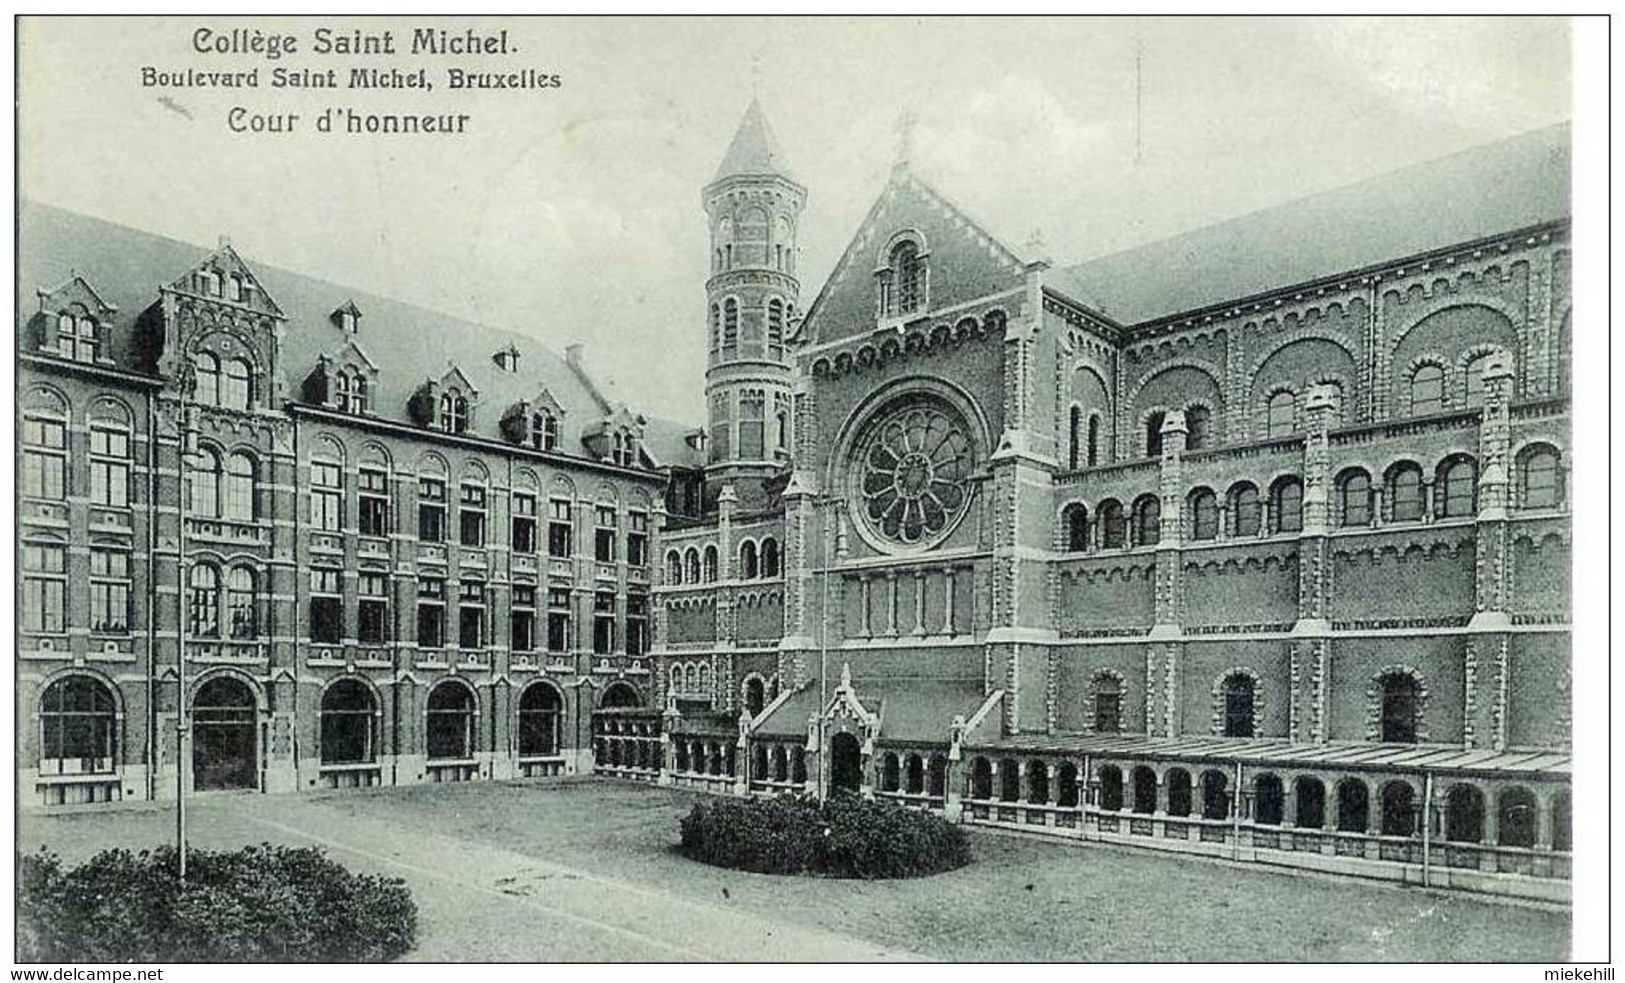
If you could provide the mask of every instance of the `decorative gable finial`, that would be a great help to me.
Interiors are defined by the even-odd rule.
[[[843,662],[843,665],[840,680],[839,689],[849,692],[852,692],[852,683],[850,666],[850,662]]]

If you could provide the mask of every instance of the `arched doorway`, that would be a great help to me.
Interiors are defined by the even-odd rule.
[[[862,777],[861,752],[860,744],[856,736],[844,732],[833,735],[831,742],[831,785],[832,789],[856,792],[860,789]]]
[[[243,681],[227,676],[218,676],[204,683],[193,698],[192,721],[193,753],[193,787],[198,791],[217,790],[254,789],[258,787],[257,748],[257,703],[253,692]]]

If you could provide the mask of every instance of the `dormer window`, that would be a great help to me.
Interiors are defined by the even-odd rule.
[[[226,295],[226,299],[233,302],[241,302],[243,298],[243,281],[240,275],[232,274],[225,278]]]
[[[368,385],[366,377],[359,371],[349,371],[340,369],[333,378],[335,404],[339,412],[357,415],[366,414],[368,406]]]
[[[348,334],[358,333],[360,312],[352,301],[347,301],[331,313],[330,320]]]
[[[557,451],[559,439],[559,422],[555,415],[546,411],[539,411],[531,415],[530,438],[532,446],[538,450]]]
[[[498,367],[507,372],[514,373],[518,372],[520,353],[515,346],[510,345],[498,351],[493,356],[493,360]]]
[[[90,317],[70,311],[59,314],[57,321],[57,341],[58,353],[61,357],[80,362],[94,363],[99,355],[97,323]]]
[[[210,269],[200,269],[197,274],[198,282],[198,292],[205,296],[221,296],[221,279],[218,273]]]
[[[899,317],[922,311],[926,308],[928,279],[926,257],[919,244],[913,238],[903,238],[894,245],[888,255],[886,266],[879,271],[879,310],[882,317]]]
[[[458,390],[452,389],[442,394],[441,398],[439,423],[442,430],[448,433],[462,433],[467,430],[469,419],[469,410],[467,398]]]
[[[630,431],[617,431],[612,435],[611,454],[611,460],[616,465],[629,468],[636,466],[638,454],[636,440]]]

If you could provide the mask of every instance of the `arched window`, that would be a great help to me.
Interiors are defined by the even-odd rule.
[[[1290,390],[1282,390],[1270,396],[1267,404],[1266,421],[1266,436],[1271,438],[1289,436],[1295,432],[1295,396]]]
[[[1211,412],[1206,406],[1194,405],[1187,408],[1186,412],[1187,440],[1187,449],[1192,450],[1200,449],[1206,446],[1209,440],[1211,425]]]
[[[358,415],[368,413],[368,386],[367,379],[358,371],[352,377],[351,411]]]
[[[1498,802],[1498,824],[1499,844],[1506,847],[1533,848],[1535,844],[1537,804],[1534,796],[1528,789],[1521,787],[1512,787],[1501,792]]]
[[[1122,723],[1122,683],[1116,676],[1109,673],[1100,673],[1094,678],[1093,707],[1093,715],[1094,733],[1120,733]]]
[[[1230,737],[1250,738],[1255,736],[1255,685],[1253,677],[1237,671],[1226,677],[1222,685],[1222,694],[1224,702],[1223,736]]]
[[[1387,491],[1391,520],[1396,522],[1417,521],[1423,517],[1424,505],[1422,486],[1422,473],[1419,467],[1411,462],[1402,462],[1390,468],[1387,478]]]
[[[1078,502],[1067,506],[1063,511],[1063,523],[1066,531],[1067,551],[1072,552],[1082,552],[1088,549],[1088,517],[1086,507]]]
[[[1568,792],[1560,791],[1554,795],[1551,806],[1551,838],[1553,851],[1572,851],[1572,833],[1571,800]]]
[[[1124,798],[1123,777],[1120,769],[1114,765],[1103,765],[1098,769],[1099,792],[1099,806],[1102,810],[1119,811],[1123,808]]]
[[[685,574],[683,579],[688,583],[700,583],[702,578],[700,552],[691,546],[685,552]]]
[[[1098,513],[1101,530],[1102,547],[1109,549],[1121,548],[1125,545],[1126,533],[1126,524],[1123,509],[1120,503],[1113,499],[1108,499],[1099,506]]]
[[[1437,478],[1436,513],[1439,518],[1471,517],[1477,512],[1476,484],[1477,478],[1475,462],[1467,458],[1455,458],[1442,465]]]
[[[1163,442],[1162,429],[1167,415],[1161,410],[1150,413],[1146,419],[1146,433],[1145,438],[1146,456],[1152,458],[1158,458],[1162,455]]]
[[[1381,834],[1385,836],[1411,836],[1415,833],[1416,819],[1413,787],[1406,781],[1392,781],[1383,786],[1381,793]]]
[[[716,352],[720,350],[723,342],[722,329],[722,320],[721,305],[713,303],[710,307],[710,329],[711,351]],[[720,251],[717,258],[719,265],[721,256]]]
[[[1032,804],[1041,805],[1048,804],[1050,800],[1050,793],[1048,767],[1044,761],[1037,759],[1031,759],[1026,764],[1027,786],[1026,801]]]
[[[1190,773],[1182,768],[1173,768],[1166,773],[1165,780],[1167,784],[1167,812],[1170,816],[1187,817],[1191,815],[1193,807],[1193,785]]]
[[[1156,545],[1160,540],[1160,499],[1154,495],[1142,496],[1134,505],[1134,533],[1135,545],[1142,546]]]
[[[1301,532],[1303,527],[1303,484],[1297,477],[1284,477],[1277,480],[1271,488],[1271,512],[1274,522],[1273,532],[1277,534]]]
[[[230,637],[234,639],[252,639],[258,636],[256,609],[256,576],[250,568],[238,565],[229,571],[227,579],[227,599],[226,608]]]
[[[1097,415],[1091,415],[1088,421],[1087,432],[1087,466],[1094,467],[1099,464],[1101,418]]]
[[[117,711],[113,695],[107,686],[93,677],[73,675],[60,678],[47,687],[40,699],[39,714],[41,740],[39,770],[41,775],[112,773],[116,766]]]
[[[1073,405],[1070,409],[1068,431],[1068,468],[1075,470],[1081,466],[1083,460],[1082,453],[1082,441],[1083,437],[1082,410],[1079,406]]]
[[[1369,802],[1368,789],[1362,780],[1352,778],[1343,780],[1337,787],[1338,811],[1337,830],[1344,832],[1352,832],[1365,833],[1369,827]]]
[[[1257,536],[1262,526],[1260,498],[1256,487],[1249,482],[1242,482],[1232,486],[1229,492],[1229,504],[1234,537]]]
[[[559,731],[562,714],[562,701],[557,691],[550,684],[534,683],[527,688],[522,695],[518,713],[518,752],[521,757],[543,757],[559,754]]]
[[[739,338],[739,308],[737,299],[730,297],[725,300],[723,307],[723,349],[725,353],[732,354],[737,353]]]
[[[208,447],[201,447],[190,459],[191,468],[188,510],[194,517],[219,518],[221,514],[223,473],[222,461],[218,452]]]
[[[223,513],[225,518],[243,522],[252,522],[255,518],[255,491],[256,469],[254,461],[244,453],[234,452],[227,459],[223,496]]]
[[[1020,772],[1018,762],[1013,759],[1007,758],[999,761],[1000,799],[1006,802],[1015,802],[1020,800]]]
[[[1450,789],[1446,797],[1445,839],[1451,842],[1470,843],[1480,843],[1483,838],[1484,804],[1483,796],[1479,789],[1472,785],[1460,784]]]
[[[776,358],[782,358],[784,350],[785,318],[785,308],[781,300],[774,298],[767,304],[767,338],[770,357]]]
[[[759,575],[757,550],[754,541],[746,540],[740,547],[740,567],[739,574],[742,579],[754,579]]]
[[[992,798],[992,772],[990,763],[986,758],[978,757],[972,760],[970,774],[971,798],[984,801]]]
[[[192,637],[211,638],[220,638],[220,586],[218,570],[212,565],[200,563],[192,567],[189,576],[188,632]]]
[[[1131,782],[1133,791],[1132,812],[1143,814],[1150,814],[1156,811],[1157,785],[1157,776],[1150,767],[1139,765],[1131,771]]]
[[[1317,778],[1310,776],[1301,776],[1293,783],[1296,802],[1296,812],[1294,823],[1297,827],[1309,829],[1323,829],[1325,817],[1325,791],[1323,783]]]
[[[1369,475],[1362,469],[1350,469],[1342,474],[1338,481],[1338,506],[1339,524],[1345,527],[1370,526],[1372,519],[1372,487]]]
[[[1411,415],[1419,415],[1437,413],[1443,410],[1444,376],[1443,370],[1439,365],[1425,364],[1416,369],[1411,376],[1409,390]]]
[[[450,433],[464,433],[468,425],[468,403],[466,398],[460,391],[453,389],[441,394],[441,415],[440,424],[443,431]]]
[[[910,754],[905,758],[903,767],[904,777],[904,790],[910,794],[923,794],[925,790],[925,767],[922,758],[916,754]]]
[[[220,383],[219,406],[226,409],[246,411],[250,408],[251,390],[251,370],[249,364],[244,360],[232,358],[224,360]]]
[[[1222,771],[1210,770],[1203,773],[1201,782],[1202,790],[1202,818],[1210,820],[1221,820],[1229,817],[1228,776]]]
[[[1071,762],[1063,762],[1057,770],[1056,789],[1056,805],[1065,808],[1076,808],[1079,803],[1079,792],[1078,769],[1076,765]]]
[[[670,550],[666,558],[666,581],[668,585],[681,585],[683,581],[683,563],[680,554],[675,550]]]
[[[1212,540],[1218,536],[1219,514],[1216,495],[1211,489],[1201,488],[1192,492],[1189,505],[1192,519],[1191,536],[1193,540]]]
[[[220,405],[220,363],[217,357],[209,352],[197,352],[191,357],[194,370],[194,386],[193,397],[199,404],[212,406]]]
[[[761,576],[765,578],[774,578],[780,576],[781,568],[778,543],[775,538],[770,537],[763,540],[760,550],[760,556]]]
[[[341,370],[334,376],[334,394],[336,407],[340,412],[349,413],[351,408],[350,393],[350,376]]]
[[[743,689],[743,700],[745,709],[752,718],[759,716],[766,705],[766,690],[765,685],[761,679],[753,677],[745,681]]]
[[[926,289],[925,266],[916,243],[910,240],[904,240],[896,245],[891,252],[888,269],[882,279],[882,310],[886,316],[896,316],[908,314],[924,308],[926,304]]]
[[[1483,374],[1490,355],[1486,353],[1474,357],[1468,361],[1464,368],[1464,407],[1471,408],[1483,405],[1485,397]]]
[[[1284,787],[1280,778],[1272,773],[1258,776],[1255,780],[1253,812],[1253,819],[1256,824],[1277,826],[1284,821]]]
[[[1392,672],[1382,677],[1379,682],[1380,698],[1380,741],[1391,743],[1414,743],[1418,741],[1420,709],[1420,688],[1417,680],[1408,673]]]
[[[1562,490],[1558,453],[1548,446],[1537,446],[1522,455],[1520,474],[1520,503],[1523,508],[1530,509],[1556,508],[1562,502]]]
[[[465,760],[473,757],[473,722],[475,705],[472,692],[463,683],[445,682],[436,686],[429,695],[427,707],[427,755],[430,760]]]
[[[323,695],[320,714],[320,759],[323,764],[341,764],[368,763],[376,760],[377,706],[371,690],[357,679],[341,679],[328,688]]]
[[[709,583],[718,581],[718,553],[715,545],[708,545],[704,552],[704,581]]]

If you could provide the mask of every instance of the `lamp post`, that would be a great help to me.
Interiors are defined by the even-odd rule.
[[[177,578],[177,657],[176,760],[175,765],[176,799],[175,819],[179,883],[184,886],[187,874],[186,777],[188,741],[190,729],[186,695],[187,581],[186,556],[186,528],[190,479],[188,474],[195,436],[192,418],[191,398],[196,381],[191,360],[182,358],[174,380],[179,393],[177,473],[178,477]]]

